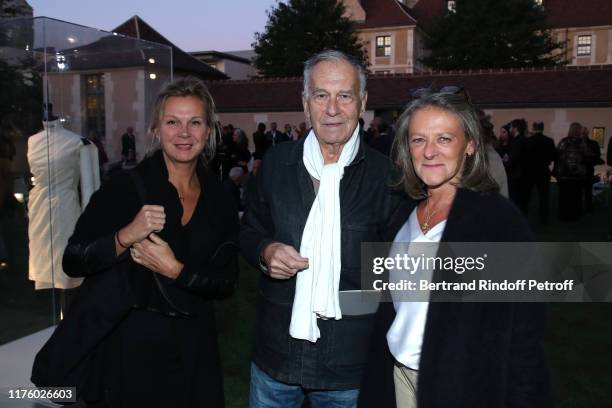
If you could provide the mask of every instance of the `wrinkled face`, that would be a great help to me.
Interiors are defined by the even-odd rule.
[[[362,99],[359,94],[359,82],[357,70],[349,63],[345,61],[323,61],[314,66],[311,72],[309,96],[303,99],[303,103],[305,114],[309,118],[320,145],[343,145],[349,140],[358,123],[358,119],[365,109],[367,94]]]
[[[210,129],[206,123],[204,102],[194,96],[186,96],[184,97],[170,97],[166,100],[162,114],[159,128],[157,131],[165,158],[175,163],[190,163],[196,161],[198,157],[204,149],[210,133]]]
[[[472,141],[468,143],[459,119],[455,114],[435,107],[427,107],[417,111],[412,115],[408,137],[411,157],[416,174],[429,188],[436,188],[451,182],[458,182],[462,173],[465,154],[470,155],[474,153],[474,145]]]

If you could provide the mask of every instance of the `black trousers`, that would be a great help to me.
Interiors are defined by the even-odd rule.
[[[529,203],[531,199],[534,188],[537,192],[538,198],[538,208],[539,220],[543,223],[547,223],[549,218],[549,214],[550,210],[549,203],[550,177],[546,175],[532,180],[531,181],[527,190],[527,202]]]
[[[580,218],[582,203],[583,181],[580,180],[559,181],[559,218],[564,221],[577,220]]]
[[[590,174],[588,173],[582,185],[583,193],[584,197],[585,209],[588,211],[592,210],[592,190],[594,182],[594,178],[592,172]]]
[[[528,212],[529,190],[531,186],[529,180],[523,179],[518,179],[512,180],[508,179],[509,196],[510,200],[518,207],[525,216],[527,216]]]

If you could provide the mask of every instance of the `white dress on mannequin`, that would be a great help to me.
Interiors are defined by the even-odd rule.
[[[65,289],[77,287],[82,282],[82,278],[70,278],[62,270],[62,258],[68,239],[71,235],[81,211],[78,194],[79,181],[81,182],[82,202],[86,204],[92,194],[99,185],[99,170],[94,171],[93,167],[97,168],[97,150],[93,144],[85,145],[80,135],[63,128],[59,120],[42,123],[45,129],[29,138],[27,158],[34,178],[34,186],[29,194],[28,212],[29,218],[29,279],[35,281],[35,289],[58,288]]]

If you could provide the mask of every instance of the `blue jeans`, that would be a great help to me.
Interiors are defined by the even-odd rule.
[[[251,365],[251,376],[249,406],[251,408],[300,408],[306,395],[308,396],[311,408],[352,408],[357,407],[359,389],[345,390],[310,390],[302,388],[300,385],[293,385],[280,382],[274,379],[261,370],[253,363]]]

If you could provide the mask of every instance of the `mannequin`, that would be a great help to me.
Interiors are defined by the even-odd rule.
[[[44,114],[44,130],[28,138],[27,158],[34,181],[34,186],[30,192],[28,208],[29,222],[29,279],[35,281],[35,289],[59,288],[67,289],[79,286],[83,278],[70,278],[63,272],[62,265],[63,252],[82,209],[86,206],[90,197],[100,184],[97,149],[95,145],[75,133],[63,128],[59,119],[53,116],[50,110]],[[81,193],[80,204],[78,194],[79,180]]]

